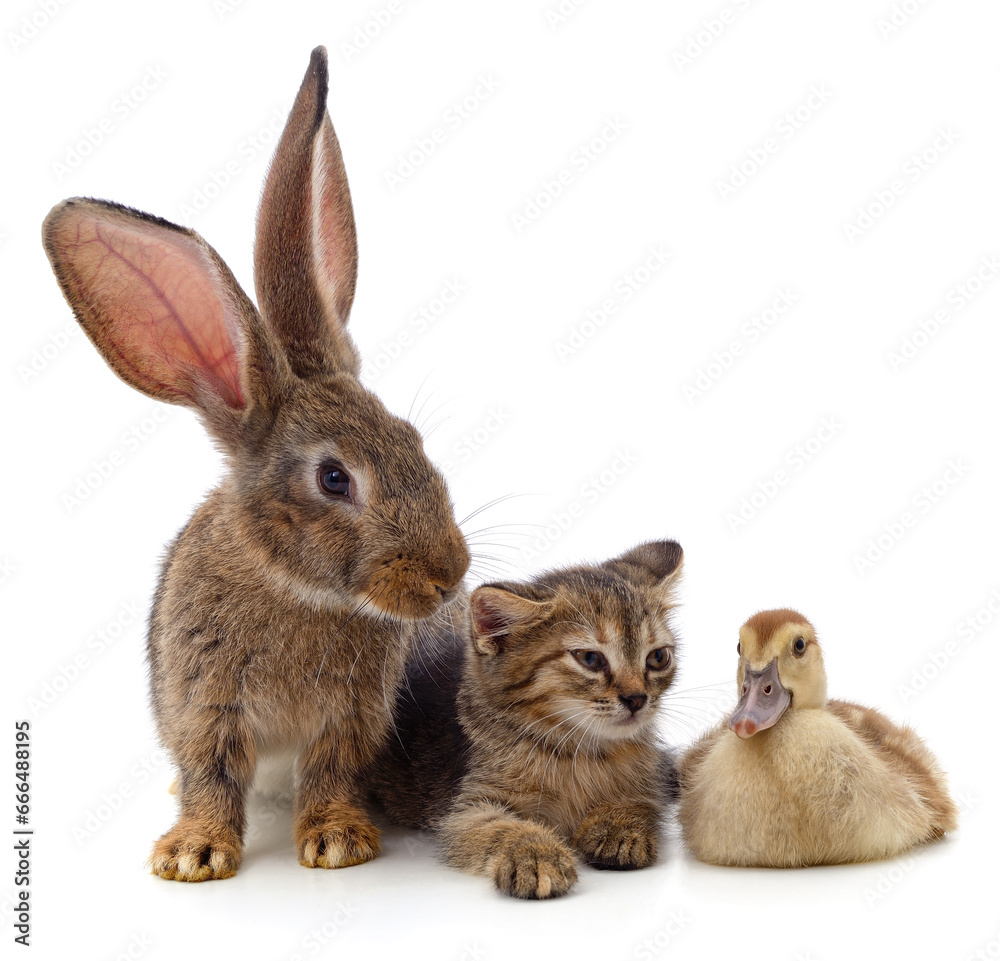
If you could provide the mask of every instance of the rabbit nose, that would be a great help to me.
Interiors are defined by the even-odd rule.
[[[440,584],[435,584],[435,589],[442,603],[447,604],[456,596],[459,590],[459,586],[444,586]]]
[[[629,710],[633,715],[644,706],[647,700],[647,695],[640,693],[625,695],[622,694],[618,695],[619,699]]]
[[[467,571],[471,560],[466,542],[460,532],[456,530],[454,535],[446,544],[443,555],[430,573],[430,578],[439,592],[446,597],[453,596]]]

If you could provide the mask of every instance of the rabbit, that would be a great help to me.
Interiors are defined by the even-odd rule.
[[[44,246],[64,295],[91,341],[122,380],[151,397],[193,408],[225,455],[228,472],[176,538],[165,557],[150,618],[148,637],[152,708],[159,734],[178,769],[179,815],[175,825],[155,843],[148,865],[160,878],[194,882],[231,877],[242,861],[246,798],[259,759],[294,751],[297,759],[293,833],[300,864],[334,869],[366,862],[379,852],[379,833],[365,809],[365,776],[391,728],[394,697],[413,636],[450,617],[449,606],[465,596],[462,581],[471,560],[444,481],[424,453],[421,436],[411,424],[391,414],[359,381],[359,356],[346,327],[355,289],[357,262],[355,221],[340,147],[327,112],[328,67],[325,47],[316,47],[269,169],[258,212],[254,258],[257,309],[217,253],[194,231],[115,203],[75,197],[56,205],[43,223]]]

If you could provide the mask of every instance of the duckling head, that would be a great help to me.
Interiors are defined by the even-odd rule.
[[[741,627],[737,650],[740,657],[737,676],[741,699],[727,724],[743,740],[774,726],[786,711],[825,707],[826,700],[826,677],[822,654],[813,626],[804,616],[790,609],[759,611]]]

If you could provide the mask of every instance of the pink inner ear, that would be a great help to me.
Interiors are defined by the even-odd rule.
[[[58,241],[62,260],[68,265],[81,302],[87,304],[98,320],[88,331],[106,354],[113,352],[120,361],[120,374],[136,386],[157,396],[186,398],[200,407],[206,386],[231,408],[245,407],[240,377],[239,329],[235,309],[212,261],[195,240],[181,233],[141,219],[103,218],[85,213],[60,227]]]
[[[508,626],[507,622],[498,612],[483,605],[476,605],[472,608],[472,612],[476,633],[483,636],[491,637],[503,634]]]
[[[312,247],[315,260],[315,282],[328,310],[342,325],[346,324],[354,297],[357,267],[357,242],[349,191],[337,141],[327,117],[316,137],[313,149],[310,199],[312,207]]]

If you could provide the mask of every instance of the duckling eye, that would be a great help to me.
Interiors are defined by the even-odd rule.
[[[592,650],[573,650],[571,653],[580,664],[590,670],[595,671],[601,671],[607,666],[607,662],[604,656],[600,652]]]
[[[794,646],[794,653],[796,657],[800,657],[805,653],[806,644],[803,637],[800,636],[795,639]]]
[[[646,659],[646,664],[648,668],[655,670],[663,670],[671,663],[671,652],[666,648],[658,648],[649,653]]]
[[[738,640],[737,647],[737,651],[738,655],[741,654],[741,644]]]

